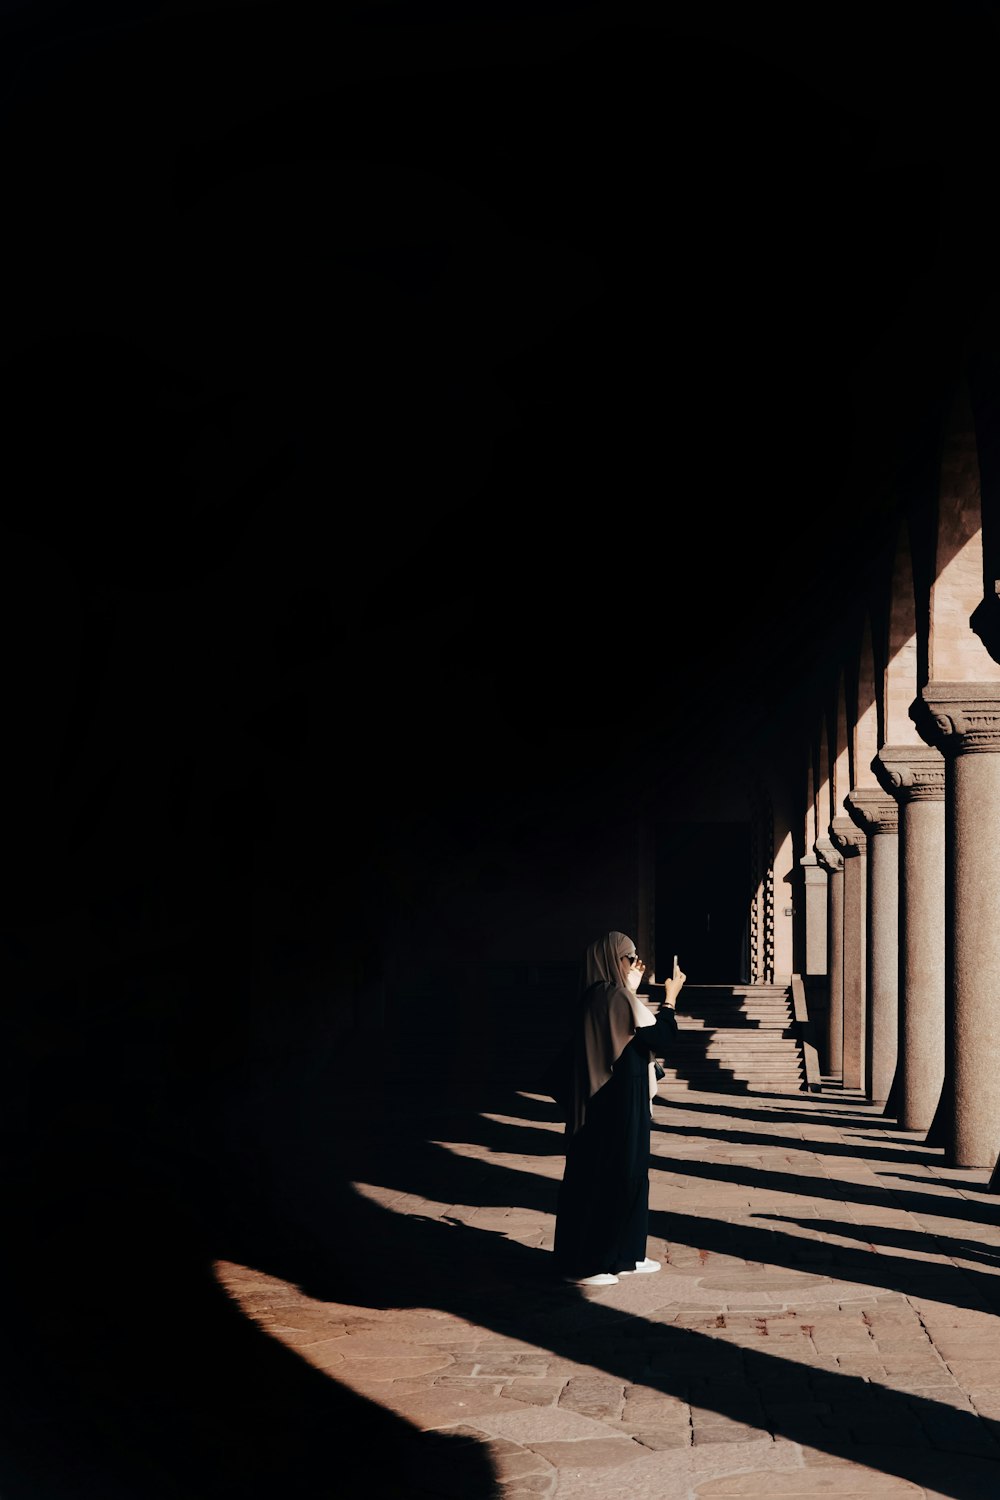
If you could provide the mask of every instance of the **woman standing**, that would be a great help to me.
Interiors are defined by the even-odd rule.
[[[651,1100],[655,1091],[654,1058],[666,1055],[677,1034],[674,1007],[685,977],[679,969],[665,982],[663,1002],[656,1016],[636,993],[645,968],[630,937],[614,930],[587,948],[582,994],[571,1051],[568,1088],[559,1091],[566,1114],[566,1164],[558,1196],[554,1248],[556,1266],[564,1278],[583,1285],[610,1285],[622,1275],[659,1271],[660,1263],[647,1257]]]

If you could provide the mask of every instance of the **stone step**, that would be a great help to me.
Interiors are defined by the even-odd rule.
[[[665,1081],[677,1082],[701,1077],[708,1078],[720,1078],[724,1076],[761,1080],[765,1078],[788,1077],[802,1078],[805,1074],[802,1068],[744,1070],[716,1067],[703,1067],[701,1068],[681,1069],[671,1068],[667,1070]]]
[[[677,1019],[680,1036],[657,1090],[675,1098],[688,1089],[723,1092],[806,1091],[804,1054],[800,1040],[793,1033],[795,1018],[789,987],[779,985],[726,986],[716,985],[685,985],[678,1002]]]
[[[767,1008],[782,1007],[789,1003],[788,995],[770,996],[702,996],[688,995],[686,988],[682,991],[678,1002],[682,1007],[698,1009],[715,1007],[721,1009],[739,1010],[756,1007],[763,1007]]]
[[[701,1030],[727,1030],[744,1034],[751,1034],[758,1031],[780,1031],[792,1025],[794,1017],[787,1014],[745,1020],[742,1024],[735,1024],[732,1017],[702,1016],[681,1014],[677,1018],[680,1029]]]
[[[769,995],[785,996],[788,991],[788,986],[784,984],[759,983],[737,984],[709,984],[686,982],[682,994],[716,994],[725,996],[736,995],[764,996]]]
[[[749,1077],[774,1076],[792,1074],[799,1076],[804,1072],[800,1064],[795,1063],[773,1064],[756,1066],[744,1066],[730,1065],[720,1060],[707,1064],[697,1064],[690,1067],[671,1065],[666,1071],[667,1077],[689,1077],[699,1074],[706,1075],[724,1073],[731,1073]]]
[[[689,1054],[724,1048],[737,1054],[782,1051],[789,1047],[797,1048],[798,1043],[796,1038],[779,1031],[756,1033],[752,1037],[736,1037],[730,1032],[715,1030],[699,1031],[688,1029],[679,1034],[674,1046]]]
[[[802,1054],[797,1042],[791,1042],[786,1046],[751,1052],[726,1048],[711,1049],[697,1048],[671,1048],[666,1060],[668,1064],[683,1067],[697,1065],[699,1061],[714,1062],[732,1061],[741,1066],[759,1066],[779,1063],[783,1064],[792,1059],[800,1062]]]
[[[777,1046],[784,1040],[795,1038],[790,1024],[785,1028],[754,1029],[746,1031],[736,1028],[689,1026],[678,1026],[678,1044],[691,1048],[702,1047],[716,1043],[723,1043],[738,1047],[762,1047]]]
[[[703,1073],[736,1072],[742,1074],[758,1076],[763,1073],[784,1073],[793,1072],[797,1074],[803,1071],[801,1059],[762,1060],[758,1063],[742,1063],[736,1059],[704,1059],[694,1060],[689,1064],[682,1062],[673,1062],[665,1065],[667,1076],[690,1076],[697,1072]]]
[[[700,1003],[683,997],[678,1003],[679,1013],[698,1014],[726,1014],[737,1016],[752,1014],[767,1014],[782,1013],[793,1009],[788,1001],[761,1002],[749,1001],[725,1004],[713,1002]]]
[[[701,1039],[727,1039],[740,1046],[772,1045],[789,1033],[793,1022],[784,1027],[742,1029],[740,1028],[710,1026],[697,1023],[686,1023],[678,1020],[678,1030],[685,1043],[693,1045]]]
[[[696,1073],[709,1074],[716,1074],[724,1072],[758,1076],[763,1074],[786,1073],[800,1074],[804,1071],[800,1060],[785,1060],[778,1062],[772,1060],[755,1065],[741,1065],[734,1059],[728,1060],[715,1059],[708,1061],[702,1060],[686,1065],[682,1063],[672,1063],[666,1066],[666,1076],[690,1077]]]
[[[783,1007],[789,1003],[789,996],[785,994],[770,996],[736,995],[722,996],[699,996],[688,993],[686,987],[681,992],[678,1003],[685,1008],[716,1008],[737,1010],[756,1007]]]
[[[801,1052],[798,1042],[790,1038],[787,1042],[769,1048],[745,1049],[726,1047],[707,1048],[701,1047],[684,1047],[678,1046],[670,1049],[668,1060],[677,1059],[679,1063],[687,1064],[700,1058],[718,1059],[722,1057],[732,1058],[738,1061],[745,1059],[748,1064],[758,1064],[763,1061],[801,1057]]]
[[[708,1093],[732,1094],[765,1093],[804,1093],[808,1091],[804,1082],[778,1080],[765,1082],[747,1081],[724,1081],[720,1080],[704,1081],[692,1080],[675,1083],[668,1088],[659,1085],[661,1092],[657,1097],[682,1099],[689,1091]]]

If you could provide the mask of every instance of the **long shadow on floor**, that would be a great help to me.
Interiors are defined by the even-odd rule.
[[[914,1214],[963,1219],[991,1226],[1000,1225],[1000,1199],[984,1202],[914,1190],[877,1186],[832,1177],[824,1178],[802,1173],[783,1173],[768,1169],[748,1167],[736,1162],[706,1162],[694,1157],[668,1157],[658,1153],[653,1158],[651,1170],[674,1173],[680,1176],[762,1190],[881,1208],[889,1207]]]
[[[951,1195],[850,1182],[849,1189],[844,1179],[746,1165],[737,1161],[724,1163],[703,1161],[697,1155],[672,1157],[656,1154],[652,1159],[651,1171],[670,1171],[683,1176],[865,1206],[897,1208],[908,1213],[961,1218],[991,1226],[1000,1225],[1000,1198],[972,1201]],[[466,1146],[481,1146],[492,1153],[561,1158],[565,1142],[556,1109],[532,1099],[505,1098],[491,1093],[481,1114],[464,1107],[425,1122],[425,1133],[440,1142],[459,1140]],[[726,1144],[759,1145],[762,1151],[783,1151],[790,1155],[845,1155],[886,1161],[885,1175],[904,1176],[886,1168],[922,1159],[920,1153],[885,1153],[866,1144],[855,1149],[833,1142],[708,1130],[695,1123],[687,1133],[683,1127],[656,1122],[653,1137],[661,1143],[665,1135],[698,1139],[708,1137]],[[531,1128],[508,1122],[524,1118],[537,1121]],[[928,1178],[911,1179],[929,1186]],[[428,1157],[424,1168],[433,1170]]]
[[[624,1315],[554,1281],[549,1253],[452,1219],[392,1213],[353,1188],[364,1181],[446,1203],[553,1207],[556,1180],[461,1154],[460,1111],[404,1121],[354,1113],[359,1096],[331,1077],[309,1092],[272,1090],[219,1113],[191,1111],[154,1137],[146,1129],[40,1133],[21,1155],[7,1204],[20,1231],[4,1249],[10,1285],[19,1288],[2,1364],[5,1433],[0,1472],[9,1500],[274,1500],[313,1500],[350,1471],[365,1493],[386,1500],[433,1496],[485,1500],[497,1492],[485,1434],[423,1434],[317,1371],[261,1331],[218,1287],[211,1270],[217,1260],[232,1261],[292,1283],[311,1298],[368,1308],[433,1307],[743,1423],[842,1456],[856,1458],[859,1427],[877,1438],[865,1455],[871,1467],[921,1482],[949,1444],[963,1454],[962,1471],[934,1481],[953,1500],[980,1500],[1000,1488],[1000,1451],[979,1418],[925,1398],[902,1395],[853,1376],[810,1370],[780,1356],[737,1349],[692,1330]],[[733,1237],[733,1227],[699,1219],[688,1226],[691,1239],[703,1246],[726,1234],[726,1251],[786,1251],[800,1265],[801,1241],[762,1229],[752,1245]],[[871,1256],[871,1281],[884,1287],[885,1260]],[[800,1400],[805,1378],[816,1397],[811,1407]],[[661,1228],[682,1238],[680,1219]],[[434,1131],[456,1146],[433,1145]],[[468,1118],[474,1140],[482,1122]]]
[[[829,1234],[870,1246],[877,1244],[902,1250],[913,1256],[932,1253],[964,1260],[974,1260],[990,1266],[1000,1267],[1000,1244],[988,1244],[936,1233],[931,1229],[916,1231],[894,1226],[857,1224],[843,1221],[801,1217],[792,1214],[760,1213],[754,1217],[777,1224],[798,1224],[812,1233]],[[948,1269],[954,1269],[963,1279],[966,1273],[958,1268],[945,1268],[934,1262],[934,1279],[946,1284],[952,1279],[947,1276]],[[996,1292],[984,1303],[991,1311],[1000,1309],[1000,1281],[996,1281]],[[958,1305],[955,1295],[944,1298]],[[905,1280],[901,1273],[898,1279]]]
[[[777,1115],[787,1124],[829,1125],[846,1130],[859,1129],[880,1131],[884,1127],[895,1127],[895,1119],[883,1116],[873,1111],[872,1106],[860,1107],[854,1112],[837,1103],[817,1098],[817,1109],[811,1112],[797,1110],[790,1101],[797,1096],[768,1095],[760,1092],[751,1097],[762,1102],[755,1107],[749,1104],[739,1107],[714,1099],[709,1103],[696,1102],[686,1098],[676,1097],[660,1100],[671,1108],[694,1114],[704,1114],[759,1121]]]
[[[723,1415],[753,1432],[768,1432],[857,1461],[860,1445],[871,1468],[935,1486],[954,1500],[991,1500],[1000,1484],[1000,1451],[986,1423],[967,1411],[844,1374],[807,1367],[773,1353],[742,1350],[692,1330],[623,1314],[554,1281],[549,1253],[450,1219],[397,1214],[344,1187],[342,1174],[323,1170],[321,1112],[312,1118],[310,1167],[299,1152],[299,1179],[262,1241],[260,1214],[229,1227],[225,1256],[292,1282],[317,1301],[349,1301],[363,1308],[433,1307],[562,1356]],[[353,1156],[355,1180],[387,1186],[436,1203],[552,1204],[555,1184],[478,1157],[471,1161],[405,1131],[388,1130]],[[704,1245],[713,1232],[729,1235],[726,1251],[740,1254],[740,1228],[698,1219],[690,1223],[691,1238]],[[801,1252],[801,1241],[761,1229],[744,1248],[748,1256],[785,1244],[790,1257]],[[672,1233],[674,1216],[664,1214],[655,1231]],[[461,1135],[453,1118],[445,1132],[453,1142]],[[871,1268],[884,1273],[884,1259],[870,1255]],[[872,1275],[874,1285],[885,1287],[884,1275]]]
[[[371,1184],[413,1193],[439,1203],[484,1207],[509,1206],[554,1214],[558,1180],[513,1166],[498,1167],[496,1158],[508,1155],[548,1158],[563,1139],[547,1109],[534,1133],[545,1139],[541,1150],[530,1148],[530,1130],[505,1121],[517,1118],[514,1106],[493,1093],[488,1100],[490,1119],[463,1106],[425,1120],[422,1130],[416,1130],[418,1101],[412,1101],[413,1124],[368,1133],[369,1151],[357,1140],[352,1146],[353,1170]],[[665,1240],[713,1254],[729,1255],[799,1271],[811,1271],[904,1294],[937,1296],[960,1307],[992,1310],[1000,1296],[1000,1282],[988,1274],[935,1262],[904,1259],[757,1226],[678,1211],[652,1213],[651,1229]],[[902,1191],[807,1174],[655,1155],[651,1164],[651,1182],[661,1170],[721,1185],[737,1184],[754,1190],[880,1209],[887,1207],[930,1218],[966,1219],[992,1228],[1000,1224],[1000,1203],[980,1204],[950,1195]],[[844,1222],[844,1237],[865,1235],[869,1245],[880,1237],[859,1218]],[[929,1230],[925,1242],[930,1253],[939,1251],[944,1240]],[[334,1130],[319,1126],[311,1134],[315,1140],[332,1138]],[[676,1194],[681,1205],[686,1189]]]
[[[733,1257],[803,1273],[814,1273],[903,1294],[933,1296],[963,1308],[992,1310],[1000,1304],[1000,1281],[992,1276],[952,1265],[882,1255],[871,1249],[833,1244],[811,1237],[781,1233],[773,1228],[676,1210],[651,1212],[651,1232],[668,1242],[712,1255]],[[474,1117],[436,1121],[436,1142],[407,1137],[404,1150],[386,1140],[380,1149],[353,1154],[356,1179],[377,1187],[405,1191],[439,1204],[459,1203],[470,1208],[511,1206],[515,1222],[518,1208],[554,1215],[558,1180],[511,1166],[498,1166],[496,1156],[522,1153],[524,1130],[506,1126]],[[877,1207],[890,1206],[913,1213],[958,1218],[961,1200],[879,1190],[811,1176],[657,1156],[650,1171],[667,1170],[721,1184],[736,1182],[758,1190]],[[869,1228],[862,1218],[845,1220],[839,1233],[870,1245],[881,1240],[878,1228]],[[931,1254],[946,1249],[947,1240],[929,1230],[922,1243]],[[998,1223],[998,1210],[980,1211],[975,1204],[969,1217],[993,1226]],[[816,1220],[818,1231],[839,1221]],[[678,1189],[677,1198],[682,1204],[686,1189]],[[908,1249],[920,1246],[917,1234]],[[286,1212],[296,1212],[290,1200]],[[802,1217],[805,1228],[814,1221]],[[471,1145],[476,1154],[463,1154]]]
[[[715,1130],[699,1124],[679,1125],[658,1121],[653,1129],[660,1137],[675,1135],[723,1142],[728,1145],[742,1145],[786,1152],[790,1154],[804,1152],[818,1156],[861,1158],[893,1164],[932,1164],[940,1159],[930,1148],[915,1147],[909,1150],[888,1150],[867,1142],[858,1146],[840,1142],[824,1140],[802,1140],[801,1138],[735,1130]]]
[[[562,1155],[564,1147],[561,1119],[554,1105],[524,1096],[509,1098],[494,1097],[488,1110],[478,1115],[465,1114],[460,1125],[468,1143],[473,1141],[507,1151],[531,1155]],[[699,1123],[674,1124],[660,1120],[653,1127],[659,1137],[674,1135],[784,1151],[790,1154],[806,1152],[816,1156],[861,1158],[902,1165],[939,1162],[941,1152],[909,1142],[910,1150],[890,1150],[870,1141],[857,1145],[828,1140],[806,1140],[796,1137],[737,1130],[715,1130]],[[553,1123],[554,1131],[538,1130],[537,1124]],[[522,1128],[509,1122],[520,1119],[532,1122]]]
[[[252,1322],[217,1281],[213,1267],[229,1236],[222,1226],[237,1220],[267,1240],[275,1205],[254,1189],[254,1154],[227,1159],[226,1142],[179,1113],[167,1135],[149,1133],[138,1116],[112,1132],[81,1124],[92,1113],[66,1080],[53,1132],[39,1119],[17,1148],[5,1151],[5,1234],[0,1259],[8,1292],[0,1367],[0,1491],[6,1500],[311,1500],[319,1496],[362,1494],[384,1500],[495,1500],[498,1490],[487,1447],[465,1437],[424,1432],[322,1374]],[[322,1234],[335,1239],[348,1228],[326,1218]],[[315,1183],[315,1207],[328,1202],[324,1183]]]

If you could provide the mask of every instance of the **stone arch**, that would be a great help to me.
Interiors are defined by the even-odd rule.
[[[935,538],[934,576],[929,595],[928,672],[929,681],[972,682],[1000,681],[1000,665],[983,642],[984,598],[984,562],[981,491],[975,425],[969,387],[963,383],[958,389],[950,413],[942,447]]]
[[[937,496],[937,470],[939,466],[939,452],[936,448],[934,472],[923,476],[923,482],[913,486],[913,498],[906,517],[906,531],[912,576],[916,641],[915,681],[917,698],[930,679],[930,635],[931,601],[936,566]],[[916,707],[916,702],[910,710],[912,716]]]
[[[892,564],[887,615],[887,634],[884,667],[881,676],[884,730],[879,743],[898,746],[923,744],[910,714],[919,684],[917,609],[910,527],[905,521],[899,525]]]
[[[831,838],[832,808],[827,720],[824,714],[815,714],[808,739],[805,823],[808,854],[804,862],[802,920],[796,924],[796,953],[802,952],[801,972],[804,976],[809,1014],[816,1023],[816,1036],[822,1039],[822,1053],[828,1072],[834,1057],[836,1069],[840,1071],[842,1044],[842,886],[837,884],[843,860]]]
[[[872,765],[879,747],[879,696],[876,689],[878,675],[873,637],[871,613],[866,610],[862,623],[854,676],[855,698],[852,720],[852,789],[876,786],[877,780]]]
[[[846,805],[845,800],[851,790],[853,773],[853,742],[848,730],[848,716],[849,712],[845,674],[842,668],[837,675],[830,742],[830,776],[832,815],[834,819],[844,815]]]
[[[1000,354],[980,350],[968,361],[969,404],[974,432],[978,465],[983,569],[983,598],[972,618],[973,628],[994,660],[1000,660],[1000,423],[996,420],[1000,406]]]
[[[812,849],[817,839],[826,835],[833,815],[831,800],[831,763],[828,742],[828,731],[825,716],[821,715],[811,740],[809,763],[809,784],[810,808],[807,817],[807,847]]]
[[[804,846],[808,851],[814,847],[818,832],[817,814],[818,808],[817,763],[814,746],[810,744],[810,752],[807,758],[806,769],[806,788],[804,818]]]
[[[832,1071],[841,1071],[845,1088],[863,1088],[865,1072],[864,1026],[865,1022],[865,990],[864,835],[853,823],[850,799],[854,784],[856,760],[857,673],[854,659],[850,656],[839,668],[836,680],[831,753],[832,839],[842,857],[844,877],[838,981],[832,982],[829,1021],[829,1058]],[[831,974],[835,966],[831,955]]]

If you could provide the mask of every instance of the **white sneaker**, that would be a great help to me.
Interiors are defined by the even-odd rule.
[[[633,1271],[622,1271],[620,1275],[628,1275],[640,1273],[652,1273],[661,1270],[661,1263],[655,1260],[646,1257],[645,1259],[636,1263]]]
[[[617,1284],[619,1279],[617,1275],[610,1273],[597,1273],[597,1274],[581,1278],[565,1278],[574,1284],[584,1286],[600,1286]]]

